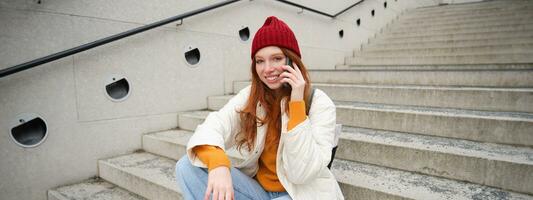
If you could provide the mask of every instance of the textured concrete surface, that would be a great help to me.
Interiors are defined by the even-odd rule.
[[[64,186],[48,191],[48,200],[114,200],[146,200],[146,199],[134,193],[127,191],[101,179],[97,178],[95,179],[90,179],[83,182],[71,185]]]
[[[465,87],[424,86],[386,85],[367,85],[345,84],[330,84],[316,83],[313,86],[322,90],[333,100],[344,101],[352,101],[387,104],[425,106],[433,107],[471,109],[493,111],[526,112],[533,112],[533,89],[527,88],[520,89],[514,88]]]
[[[178,125],[181,129],[190,130],[195,130],[197,125],[201,124],[202,123],[209,113],[209,111],[205,110],[201,111],[194,111],[184,112],[180,113],[178,117],[179,121],[178,120]]]
[[[479,111],[435,108],[408,106],[399,106],[353,102],[336,102],[337,108],[337,122],[349,126],[387,130],[456,138],[486,142],[532,146],[533,139],[531,133],[533,130],[533,116],[529,114]]]
[[[234,95],[225,95],[223,96],[209,96],[208,98],[207,105],[208,110],[218,110],[224,106],[233,96]]]
[[[360,67],[354,67],[344,70],[332,70],[310,71],[312,83],[327,83],[350,84],[366,84],[389,85],[413,85],[436,86],[473,86],[496,87],[533,87],[533,68],[526,70],[500,69],[501,70],[461,70],[457,69],[453,70],[424,70],[420,69],[402,70],[402,67],[391,68],[391,70],[375,69],[368,69]],[[480,68],[488,68],[488,66],[480,66]]]
[[[163,200],[178,199],[182,199],[180,190],[175,178],[175,165],[176,161],[158,156],[153,154],[141,152],[102,160],[98,161],[99,176],[108,181],[130,191],[135,191],[135,193],[148,199],[159,199]]]
[[[513,146],[492,144],[447,138],[427,136],[405,133],[358,128],[344,127],[339,146],[336,156],[339,158],[420,173],[491,186],[524,193],[531,193],[533,189],[532,185],[533,163],[533,149]]]
[[[505,191],[490,187],[461,182],[408,172],[372,165],[340,160],[335,160],[332,167],[332,171],[340,183],[351,185],[354,188],[355,192],[350,193],[350,196],[345,196],[346,199],[357,199],[361,197],[375,198],[376,197],[387,199],[400,199],[399,197],[407,199],[487,199],[495,200],[504,199],[533,199],[533,196],[526,195]],[[375,191],[365,195],[366,190],[358,188],[370,188]],[[377,195],[372,193],[378,193]]]

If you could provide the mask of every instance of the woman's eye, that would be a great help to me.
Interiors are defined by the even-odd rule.
[[[276,61],[281,61],[283,59],[281,57],[277,57],[273,59]]]
[[[259,64],[263,62],[262,60],[256,60],[256,64]]]

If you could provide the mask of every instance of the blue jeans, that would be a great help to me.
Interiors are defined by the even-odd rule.
[[[181,190],[185,200],[203,200],[204,195],[207,188],[208,170],[203,168],[193,166],[187,156],[183,156],[176,164],[176,179]],[[286,192],[266,192],[257,181],[246,175],[232,166],[230,170],[234,190],[235,200],[292,200]]]

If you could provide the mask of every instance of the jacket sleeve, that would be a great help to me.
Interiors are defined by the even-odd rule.
[[[293,184],[301,184],[306,183],[320,175],[323,170],[327,170],[327,166],[331,158],[331,151],[333,147],[335,131],[336,117],[336,107],[329,97],[324,93],[317,89],[310,109],[309,117],[304,121],[289,131],[284,130],[283,134],[287,134],[282,137],[284,143],[282,151],[282,166],[287,173],[287,177]]]
[[[235,96],[222,108],[219,111],[211,112],[202,124],[197,127],[193,135],[189,140],[187,147],[187,155],[192,164],[199,167],[207,168],[206,164],[199,159],[193,150],[194,147],[201,145],[209,145],[217,147],[225,151],[233,146],[233,138],[240,128],[240,118],[238,112],[246,102],[249,94],[250,86],[242,90]]]

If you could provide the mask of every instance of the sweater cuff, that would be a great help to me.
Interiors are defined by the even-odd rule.
[[[289,131],[305,120],[307,116],[306,115],[305,108],[306,110],[305,103],[302,99],[301,101],[290,101],[289,104],[289,112],[288,131]]]
[[[202,146],[197,146],[193,148],[193,151],[202,162],[207,165],[209,171],[216,168],[220,166],[225,166],[229,168],[230,168],[231,164],[231,163],[228,157],[222,149],[218,147],[209,145],[200,145]]]

